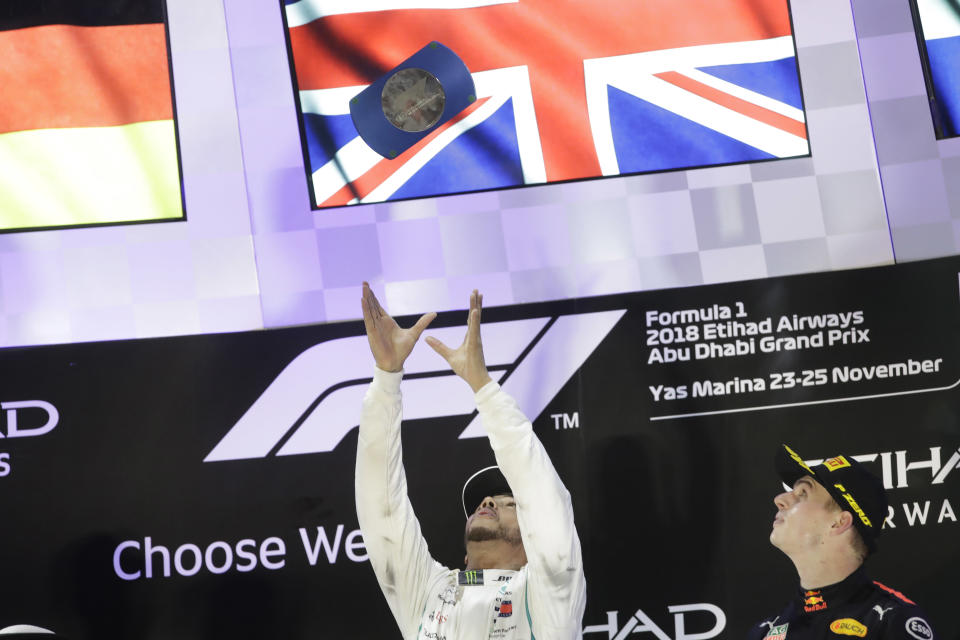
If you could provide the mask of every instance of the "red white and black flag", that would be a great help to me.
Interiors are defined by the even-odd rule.
[[[9,0],[0,5],[0,219],[0,229],[5,230],[177,218],[183,217],[164,0]]]

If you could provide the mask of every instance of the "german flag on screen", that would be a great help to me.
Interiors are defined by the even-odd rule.
[[[0,230],[53,227],[183,218],[183,214],[163,0],[3,0],[0,4]]]

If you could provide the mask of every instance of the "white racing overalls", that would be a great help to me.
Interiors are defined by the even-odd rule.
[[[443,566],[432,558],[409,500],[403,464],[400,433],[401,417],[400,373],[388,373],[377,369],[363,402],[357,451],[356,492],[358,519],[372,567],[404,639],[461,640],[570,640],[579,638],[586,597],[586,589],[579,538],[575,528],[570,497],[527,418],[520,411],[515,401],[491,381],[474,396],[498,465],[512,488],[528,564],[516,571],[504,570],[460,571]]]

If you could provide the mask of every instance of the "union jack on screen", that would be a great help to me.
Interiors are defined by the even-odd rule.
[[[915,0],[922,28],[921,32],[926,53],[926,70],[929,82],[928,89],[936,115],[935,128],[938,138],[960,136],[960,2],[956,0]]]
[[[810,154],[787,0],[283,0],[302,119],[306,160],[315,208],[458,193],[540,183],[802,156]],[[359,138],[349,115],[349,99],[433,39],[447,45],[461,57],[474,77],[478,101],[394,160],[382,159]]]

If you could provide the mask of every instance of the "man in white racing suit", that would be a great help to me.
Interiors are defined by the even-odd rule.
[[[472,292],[466,338],[456,350],[429,336],[426,340],[473,389],[478,409],[501,472],[509,487],[464,508],[471,511],[465,530],[466,570],[446,568],[432,558],[408,497],[401,447],[401,381],[403,364],[419,337],[436,314],[425,314],[411,329],[402,329],[382,308],[368,285],[364,282],[362,304],[365,327],[377,368],[363,402],[358,443],[356,473],[356,498],[358,518],[371,564],[404,640],[424,639],[445,640],[570,640],[579,638],[586,597],[581,551],[569,495],[527,419],[515,403],[487,373],[480,336],[481,295]]]

